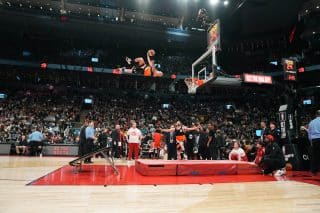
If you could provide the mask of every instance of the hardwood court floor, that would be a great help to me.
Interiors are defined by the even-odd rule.
[[[172,185],[146,186],[141,185],[137,186],[110,186],[106,187],[100,186],[26,186],[26,184],[68,163],[72,158],[45,157],[41,158],[0,156],[0,213],[13,212],[25,213],[30,212],[57,212],[61,213],[66,212],[159,212],[246,212],[254,211],[259,212],[320,212],[320,187],[315,185],[292,181],[253,182],[245,183],[225,183],[210,185]],[[103,160],[95,159],[96,164],[104,164]],[[125,164],[125,161],[119,161],[118,164]]]

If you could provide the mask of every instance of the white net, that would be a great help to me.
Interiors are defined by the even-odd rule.
[[[195,79],[189,78],[185,78],[187,79],[184,79],[186,86],[187,84],[188,89],[188,93],[191,94],[195,94],[197,90],[198,85],[196,84]]]

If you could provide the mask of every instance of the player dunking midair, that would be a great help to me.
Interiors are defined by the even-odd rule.
[[[162,77],[163,75],[163,73],[156,68],[155,63],[155,54],[156,54],[155,50],[151,49],[147,51],[147,58],[148,64],[146,64],[144,59],[141,57],[133,59],[135,60],[130,59],[132,58],[126,57],[126,62],[128,63],[129,67],[124,69],[126,73],[130,73],[143,72],[144,76],[151,77],[149,76],[158,77]]]

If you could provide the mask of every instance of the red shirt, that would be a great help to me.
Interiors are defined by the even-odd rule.
[[[264,147],[260,147],[257,151],[256,153],[256,157],[254,161],[254,163],[258,165],[261,161],[264,156],[265,152],[265,151]]]
[[[160,148],[161,147],[161,143],[162,135],[161,133],[154,132],[156,133],[153,133],[153,136],[154,148]]]

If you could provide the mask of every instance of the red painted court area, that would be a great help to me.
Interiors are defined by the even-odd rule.
[[[178,176],[143,176],[137,172],[134,165],[130,166],[117,166],[121,175],[114,174],[112,167],[101,165],[84,165],[82,172],[75,174],[71,166],[64,166],[28,184],[29,185],[167,185],[190,184],[207,184],[226,183],[249,182],[279,181],[297,181],[316,185],[320,186],[320,176],[314,177],[310,176],[309,172],[288,172],[286,176],[275,178],[272,176],[264,176],[260,174],[242,175],[210,175]]]
[[[130,166],[117,166],[121,175],[118,176],[114,173],[112,167],[101,165],[85,165],[82,172],[74,174],[72,166],[65,166],[54,171],[30,183],[29,185],[166,185],[189,184],[207,184],[224,183],[247,182],[270,181],[276,180],[272,176],[254,175],[224,175],[182,176],[143,176],[137,172],[134,165]]]
[[[75,174],[74,167],[68,166],[64,166],[28,184],[29,185],[167,185],[190,184],[205,184],[226,183],[249,182],[278,181],[288,181],[293,180],[312,184],[316,185],[320,185],[320,176],[316,177],[312,177],[309,172],[288,172],[286,176],[279,177],[275,177],[267,175],[261,175],[260,168],[253,164],[248,162],[230,161],[180,161],[152,160],[137,160],[134,164],[117,166],[120,175],[116,174],[111,166],[103,165],[83,165],[81,172]]]

